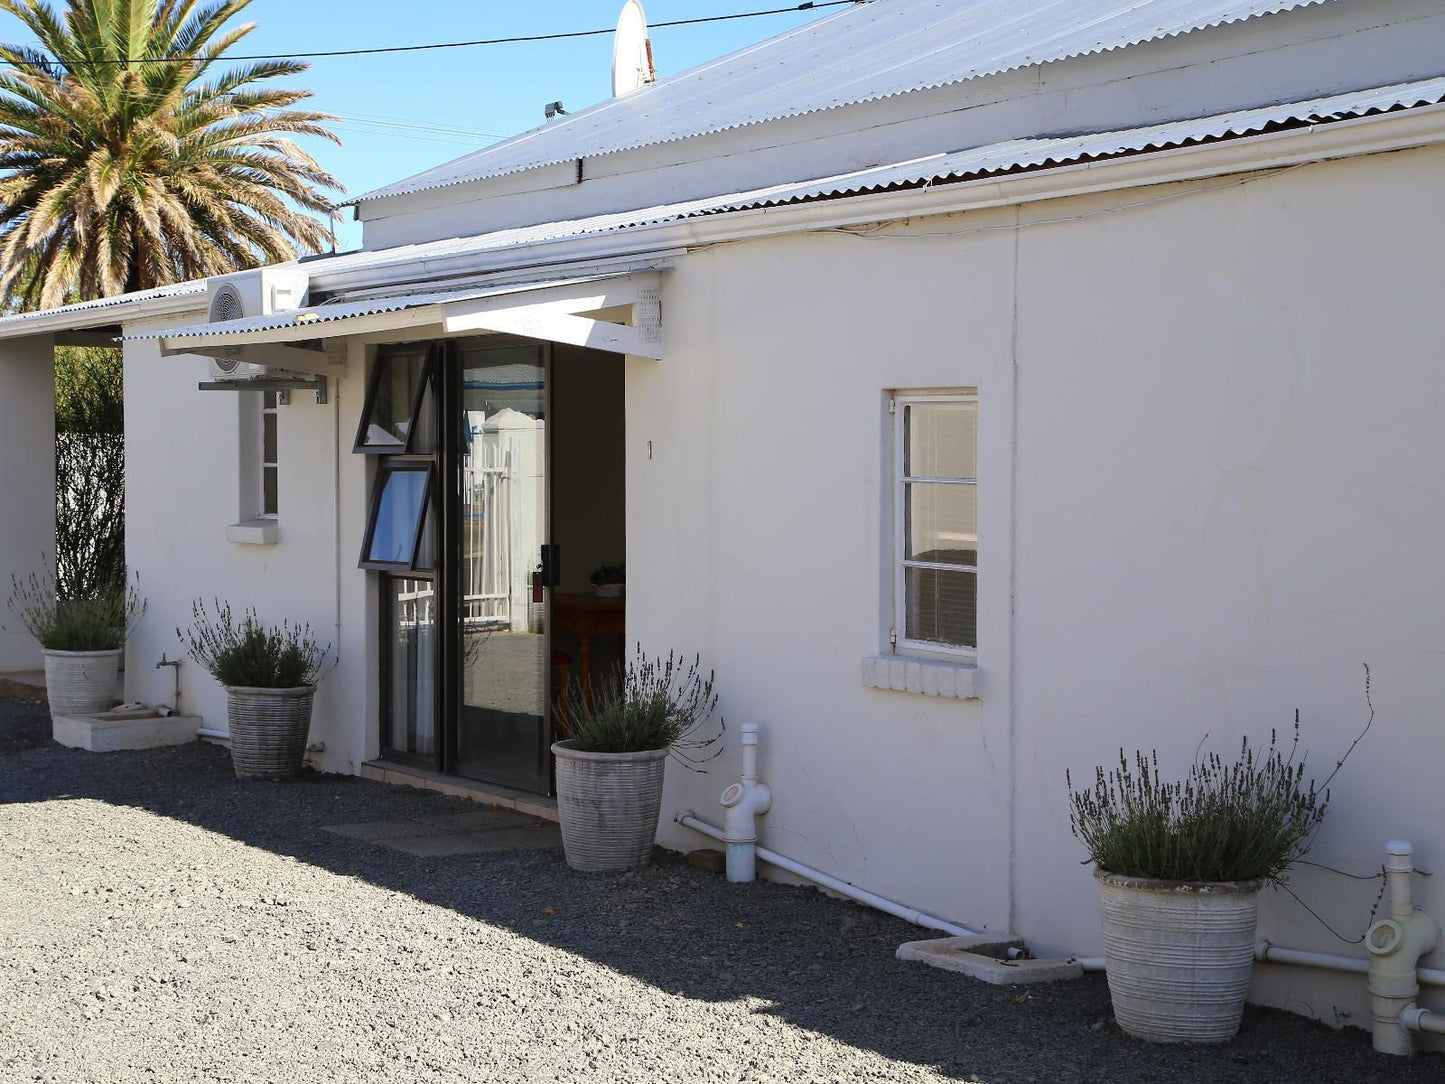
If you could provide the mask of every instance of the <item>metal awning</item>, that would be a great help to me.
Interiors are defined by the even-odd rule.
[[[210,356],[321,375],[332,375],[345,360],[343,337],[381,332],[434,330],[436,334],[503,333],[656,359],[661,359],[660,267],[644,270],[413,293],[400,292],[361,300],[339,299],[289,312],[133,333],[123,336],[123,341],[159,341],[163,356],[182,354]],[[579,315],[622,306],[632,308],[632,324],[620,324]]]

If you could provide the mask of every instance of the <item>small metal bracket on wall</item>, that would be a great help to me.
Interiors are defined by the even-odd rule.
[[[197,384],[200,391],[276,391],[288,396],[291,391],[314,391],[317,404],[326,404],[328,400],[328,378],[323,376],[312,377],[262,377],[207,381]]]

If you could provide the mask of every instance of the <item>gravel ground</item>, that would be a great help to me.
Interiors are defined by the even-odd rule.
[[[698,1081],[1224,1081],[1442,1081],[1445,1056],[1383,1062],[1360,1030],[1336,1032],[1293,1015],[1251,1008],[1236,1042],[1213,1048],[1158,1047],[1130,1041],[1113,1028],[1103,976],[1024,990],[994,988],[892,957],[897,944],[920,936],[912,926],[812,891],[769,884],[736,887],[665,854],[643,872],[614,876],[573,874],[555,850],[419,858],[322,831],[322,825],[443,815],[474,808],[459,800],[342,777],[310,775],[292,783],[237,783],[224,750],[202,744],[140,753],[86,754],[49,743],[44,707],[0,701],[0,1081],[134,1082],[549,1081],[687,1082]]]

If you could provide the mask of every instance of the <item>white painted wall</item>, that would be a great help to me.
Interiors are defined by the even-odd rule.
[[[935,218],[888,230],[897,240],[818,235],[732,245],[688,256],[666,280],[667,360],[628,362],[629,637],[657,650],[700,650],[717,671],[729,725],[764,723],[763,774],[776,793],[763,844],[864,886],[962,921],[1025,934],[1043,951],[1099,952],[1097,893],[1068,826],[1064,770],[1086,779],[1122,747],[1152,749],[1181,773],[1203,736],[1228,755],[1243,735],[1287,734],[1298,706],[1312,763],[1323,776],[1365,723],[1362,661],[1372,664],[1378,721],[1333,785],[1333,808],[1313,857],[1359,873],[1377,869],[1387,838],[1413,838],[1422,868],[1445,869],[1440,789],[1445,733],[1437,724],[1445,590],[1436,550],[1445,531],[1445,370],[1440,365],[1434,257],[1445,241],[1438,201],[1445,151],[1431,149],[1307,166],[1271,176],[1035,206],[1016,232],[1011,211]],[[888,387],[978,386],[980,399],[982,699],[958,703],[862,688],[859,661],[879,648],[883,391]],[[1263,967],[1255,996],[1339,1022],[1366,1023],[1362,982]],[[717,821],[717,794],[738,772],[735,747],[703,777],[670,767],[662,842],[683,849],[707,843],[670,820],[688,806]],[[1301,869],[1295,889],[1339,929],[1362,932],[1377,886]],[[1283,945],[1348,953],[1287,895],[1270,894],[1259,932]],[[1420,904],[1445,916],[1445,883],[1419,880]]]
[[[1358,0],[1319,5],[977,80],[679,141],[584,159],[580,185],[575,161],[491,179],[364,203],[358,207],[367,248],[380,248],[637,208],[819,177],[1030,135],[1130,127],[1436,76],[1445,39],[1445,16],[1436,0]]]
[[[0,342],[0,484],[0,592],[9,599],[12,574],[23,580],[42,568],[42,560],[55,561],[55,410],[54,355],[51,337],[43,336]],[[42,662],[40,648],[11,611],[0,606],[0,672],[38,669]]]
[[[227,542],[226,527],[238,521],[241,402],[237,393],[197,390],[196,383],[209,379],[207,360],[193,356],[161,357],[155,342],[130,342],[125,349],[127,458],[127,557],[148,602],[148,612],[127,645],[126,698],[154,703],[171,701],[172,673],[154,668],[164,652],[173,659],[183,650],[176,631],[189,625],[193,599],[229,601],[237,612],[253,606],[266,622],[308,621],[339,660],[323,677],[315,704],[311,737],[326,747],[312,762],[323,770],[352,771],[376,753],[377,693],[372,588],[356,564],[367,512],[369,463],[351,451],[364,392],[359,348],[348,365],[346,379],[331,381],[332,403],[318,406],[311,393],[295,392],[279,414],[279,541],[274,547]],[[204,715],[206,727],[226,730],[225,692],[189,659],[181,669],[182,709]],[[335,468],[340,459],[340,552],[337,560]],[[188,320],[170,315],[152,326],[174,327]],[[127,333],[145,330],[148,325],[131,324]],[[339,629],[337,607],[338,576],[341,600]]]

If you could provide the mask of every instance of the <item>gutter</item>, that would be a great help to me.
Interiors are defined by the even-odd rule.
[[[651,257],[666,251],[801,232],[979,210],[1281,168],[1308,163],[1429,146],[1445,142],[1445,105],[1436,105],[1153,152],[928,187],[718,213],[684,220],[632,227],[606,233],[533,242],[513,248],[388,263],[383,266],[327,274],[322,267],[313,272],[312,287],[327,293],[484,276],[503,271],[526,272],[596,261]]]

